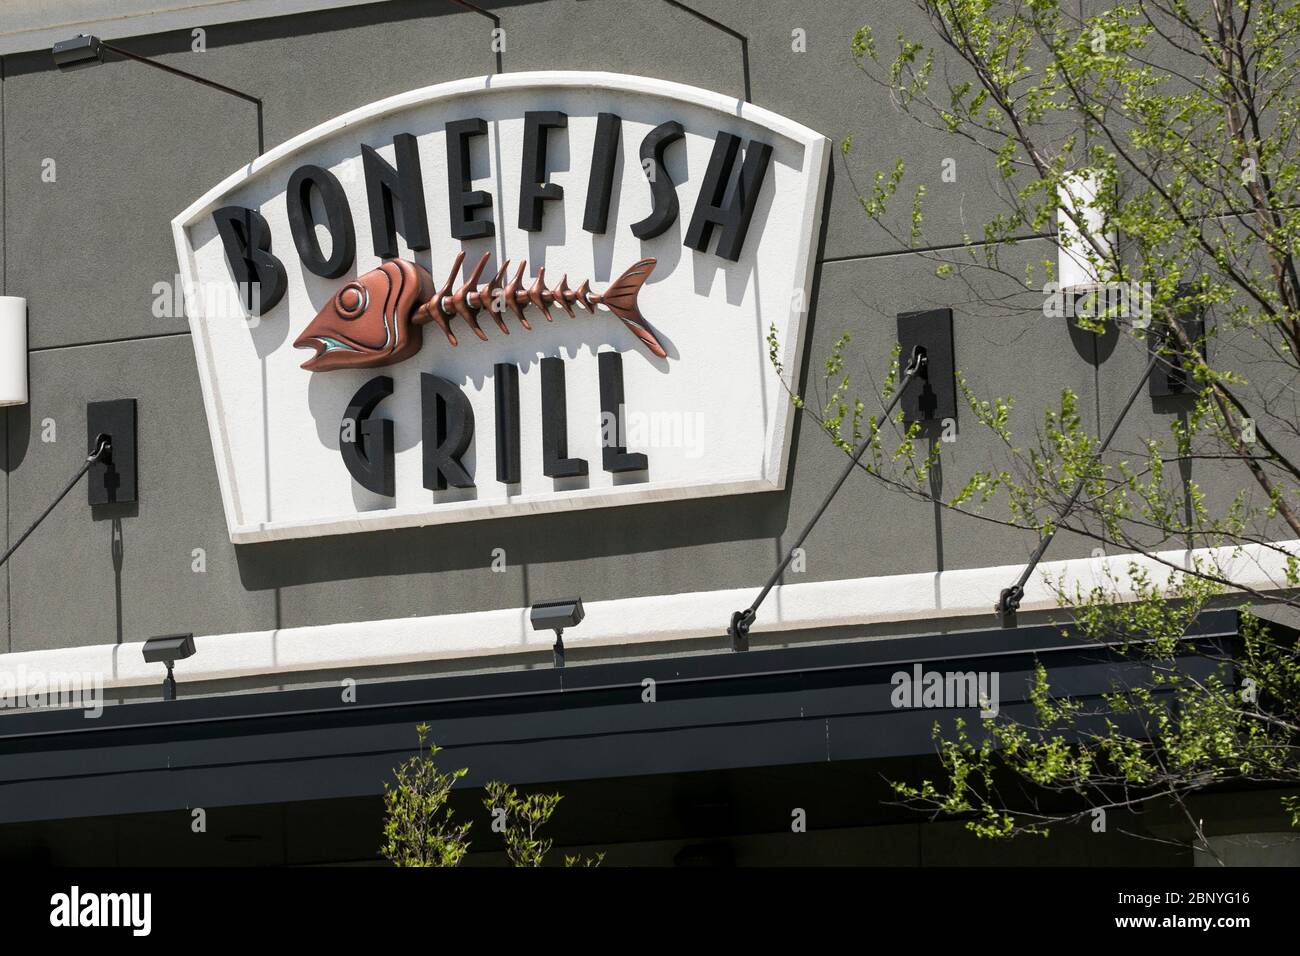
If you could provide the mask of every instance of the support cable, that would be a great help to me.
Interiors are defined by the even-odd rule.
[[[501,18],[495,14],[466,0],[450,0],[461,7],[491,20],[494,25],[494,32],[501,29]],[[502,52],[499,48],[494,50],[495,58],[496,73],[500,75],[503,71]],[[494,44],[496,39],[494,35]]]
[[[141,63],[214,89],[249,102],[255,105],[259,156],[264,152],[263,103],[260,98],[195,74],[163,63],[159,61],[140,55],[106,42],[100,41],[101,47],[133,61]]]
[[[888,419],[912,379],[923,374],[927,364],[926,350],[920,346],[916,346],[903,373],[902,379],[891,400],[879,419],[875,420],[866,437],[860,444],[836,481],[812,517],[758,595],[746,610],[733,612],[728,629],[735,650],[743,650],[747,646],[748,634],[759,608],[782,575],[798,549],[820,519],[871,443],[876,432]]]
[[[88,471],[92,465],[100,461],[111,462],[111,441],[106,435],[99,435],[94,452],[88,455],[76,473],[54,500],[0,558],[0,566],[4,565],[10,557],[17,549],[36,529]]]
[[[744,90],[744,102],[752,102],[750,74],[747,37],[734,29],[708,16],[678,0],[665,0],[666,3],[731,36],[740,42],[741,48]]]
[[[1061,524],[1069,514],[1077,502],[1086,484],[1086,476],[1081,476],[1076,481],[1071,493],[1055,518],[1050,531],[1043,535],[1017,581],[1001,591],[995,610],[1000,617],[1002,628],[1013,628],[1017,626],[1016,619],[1017,611],[1024,596],[1024,588],[1054,537]],[[1128,399],[1094,454],[1098,458],[1105,453],[1128,413],[1136,402],[1148,379],[1158,364],[1167,360],[1162,357],[1161,349],[1152,349],[1151,358]]]

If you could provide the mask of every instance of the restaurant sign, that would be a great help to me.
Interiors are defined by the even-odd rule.
[[[828,157],[825,138],[798,124],[746,103],[681,84],[606,73],[537,72],[463,80],[412,91],[357,109],[293,138],[227,179],[174,219],[173,226],[193,341],[231,539],[240,543],[694,497],[769,491],[784,487],[792,414],[784,389],[797,379]],[[783,383],[771,359],[773,349],[788,379]]]

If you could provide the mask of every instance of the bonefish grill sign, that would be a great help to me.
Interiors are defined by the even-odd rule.
[[[783,488],[793,413],[768,353],[774,346],[788,376],[797,376],[828,156],[824,137],[783,117],[721,95],[673,83],[617,74],[539,71],[456,81],[406,93],[352,111],[292,139],[227,179],[173,220],[173,229],[229,531],[237,543]],[[234,313],[213,303],[244,302]]]

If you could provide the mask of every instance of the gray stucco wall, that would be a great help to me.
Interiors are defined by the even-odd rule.
[[[6,216],[7,177],[3,159],[5,155],[4,88],[6,66],[4,59],[0,57],[0,293],[5,293],[7,269]],[[8,426],[9,418],[7,408],[0,415],[0,448],[4,449],[0,471],[0,488],[5,504],[3,516],[0,516],[0,531],[8,548],[9,480],[10,464],[9,455]],[[1,646],[8,651],[9,615],[9,573],[6,567],[0,575],[0,596],[4,601],[5,613],[0,623],[5,629],[5,641]]]
[[[79,488],[9,563],[3,648],[14,651],[137,640],[172,629],[211,633],[519,606],[541,597],[577,592],[589,600],[760,584],[824,493],[842,457],[808,421],[797,431],[787,492],[235,547],[227,539],[191,343],[183,317],[152,316],[153,286],[177,272],[168,222],[179,211],[254,154],[253,107],[135,64],[120,62],[60,75],[45,52],[7,56],[2,84],[5,290],[30,302],[31,402],[5,413],[4,534],[26,526],[83,456],[86,401],[134,396],[140,410],[140,505],[118,516],[92,515]],[[1014,393],[1032,423],[1067,385],[1083,395],[1091,426],[1110,422],[1145,357],[1125,340],[1100,364],[1089,342],[1076,349],[1063,323],[1045,320],[1034,292],[994,308],[959,281],[936,279],[933,262],[908,252],[864,215],[853,189],[901,157],[909,168],[902,192],[924,181],[937,201],[926,223],[929,243],[956,244],[996,210],[989,157],[900,117],[854,64],[848,47],[854,28],[867,18],[882,38],[925,29],[912,6],[770,0],[743,4],[698,0],[695,6],[748,35],[753,101],[854,146],[846,159],[837,149],[806,363],[813,373],[843,330],[854,331],[847,364],[860,382],[886,373],[896,312],[947,304],[955,309],[957,367],[987,395]],[[263,97],[268,147],[349,109],[418,86],[493,71],[487,20],[448,4],[398,2],[207,29],[207,52],[191,52],[188,31],[121,41],[129,48]],[[651,75],[740,96],[742,72],[738,42],[658,0],[489,2],[507,30],[506,70],[583,68]],[[806,579],[822,580],[1020,562],[1034,545],[1032,537],[936,511],[856,476],[808,541]],[[960,475],[988,458],[988,439],[968,428],[950,454],[947,473]],[[1167,426],[1168,415],[1142,399],[1128,434]],[[1052,558],[1086,555],[1091,544],[1062,537],[1052,548]],[[489,572],[490,551],[501,546],[510,557],[508,574]],[[958,182],[940,183],[940,161],[957,159]],[[1047,255],[1047,243],[1030,240],[1014,256]],[[794,28],[807,30],[808,52],[790,50]],[[195,548],[206,550],[206,573],[190,570]],[[57,182],[40,179],[46,158],[57,163]],[[57,427],[57,442],[41,440],[46,419]]]

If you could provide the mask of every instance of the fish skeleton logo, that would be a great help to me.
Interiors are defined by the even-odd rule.
[[[390,260],[343,286],[319,312],[294,343],[294,347],[316,351],[301,367],[311,371],[385,366],[402,362],[421,351],[423,325],[435,322],[453,348],[459,343],[450,323],[460,317],[480,340],[488,340],[478,321],[479,312],[486,311],[503,334],[510,335],[503,309],[513,313],[526,331],[532,328],[523,311],[531,305],[552,322],[551,306],[558,306],[572,319],[575,305],[592,314],[601,304],[626,325],[655,356],[666,359],[668,355],[639,312],[637,295],[656,264],[655,258],[642,259],[631,266],[602,293],[592,292],[587,280],[575,289],[569,289],[566,274],[554,289],[546,288],[544,265],[527,289],[521,284],[527,261],[521,262],[512,280],[503,284],[511,260],[506,259],[489,283],[479,286],[479,280],[491,254],[483,253],[468,279],[453,293],[451,288],[464,260],[464,252],[458,254],[446,281],[435,294],[430,272],[408,260]]]

